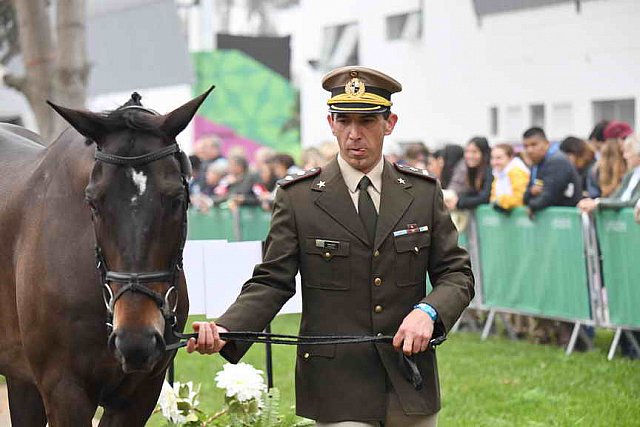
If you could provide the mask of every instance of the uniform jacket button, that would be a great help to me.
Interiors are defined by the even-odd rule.
[[[374,279],[374,285],[377,286],[381,286],[382,284],[382,279],[378,277]]]
[[[324,255],[324,257],[328,259],[329,258],[331,257],[331,253],[329,252],[325,252]]]
[[[374,257],[378,257],[380,254],[380,253],[377,249],[374,253]]]
[[[306,359],[304,360],[309,359],[310,355],[309,353],[304,353],[303,358]]]
[[[383,311],[383,307],[380,305],[376,305],[374,309],[375,313],[381,313]]]

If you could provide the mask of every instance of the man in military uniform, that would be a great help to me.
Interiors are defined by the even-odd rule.
[[[402,90],[400,83],[385,74],[369,68],[351,66],[337,69],[327,74],[321,82],[330,93],[328,123],[337,139],[340,150],[338,156],[325,167],[311,170],[283,179],[277,192],[263,263],[256,266],[252,278],[245,283],[238,299],[215,323],[197,322],[193,328],[199,332],[198,339],[189,341],[188,350],[209,353],[220,351],[226,359],[236,363],[248,349],[248,344],[220,341],[218,331],[262,331],[295,291],[295,275],[301,271],[303,304],[300,335],[393,335],[393,346],[385,343],[311,346],[299,345],[297,355],[296,380],[297,414],[316,420],[318,426],[434,426],[440,406],[439,388],[435,350],[428,345],[430,339],[447,333],[474,296],[473,278],[467,253],[457,245],[457,232],[443,203],[442,191],[436,179],[419,169],[386,162],[382,155],[383,138],[392,133],[398,117],[390,111],[392,93]],[[407,378],[401,352],[412,356],[424,380],[422,388],[415,387]],[[427,294],[426,280],[427,272],[434,289]]]

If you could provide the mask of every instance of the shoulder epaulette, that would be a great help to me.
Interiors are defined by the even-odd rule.
[[[321,167],[317,167],[308,170],[302,171],[302,170],[294,174],[290,174],[283,178],[277,181],[277,185],[284,188],[294,183],[299,182],[308,178],[313,177],[317,175],[321,172]]]
[[[395,168],[400,172],[410,175],[418,176],[425,179],[435,182],[438,180],[435,176],[429,174],[427,170],[417,168],[404,164],[394,163]]]

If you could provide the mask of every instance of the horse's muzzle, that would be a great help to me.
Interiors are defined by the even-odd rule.
[[[114,330],[110,336],[108,343],[109,347],[120,363],[122,368],[125,373],[141,372],[148,372],[152,370],[156,363],[163,355],[165,351],[165,342],[163,337],[154,328],[146,328],[142,330],[134,331],[123,329]]]

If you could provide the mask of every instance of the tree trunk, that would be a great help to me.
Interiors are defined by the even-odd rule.
[[[57,43],[56,68],[53,83],[52,101],[71,108],[84,108],[86,98],[86,86],[89,67],[87,63],[85,33],[86,9],[84,0],[58,0],[56,21],[57,33]],[[60,121],[61,127],[56,126],[54,130],[56,134],[63,130],[68,124]]]
[[[49,16],[50,11],[45,0],[13,0],[18,21],[19,40],[26,74],[21,77],[5,75],[5,83],[23,93],[26,97],[34,113],[40,133],[46,141],[51,142],[66,127],[66,123],[44,101],[49,100],[73,108],[83,108],[86,100],[86,83],[88,70],[85,41],[85,0],[59,0],[57,4],[56,25],[56,39],[54,40]]]

